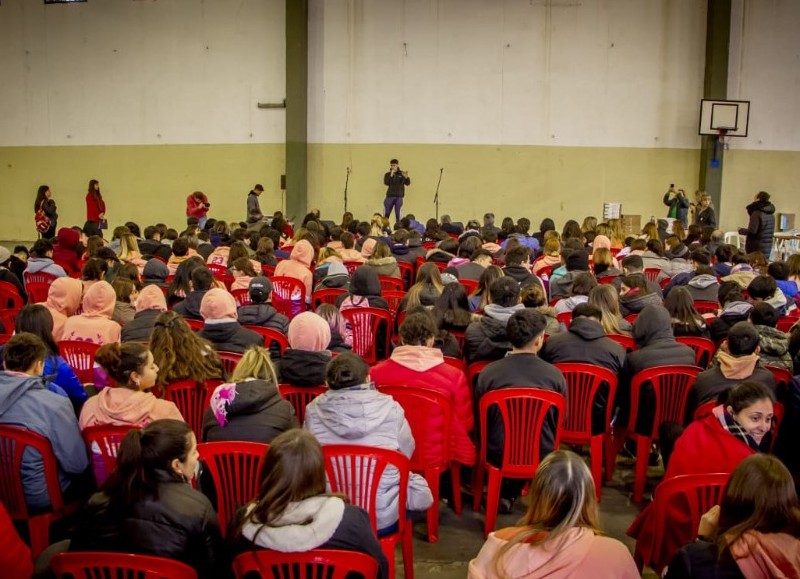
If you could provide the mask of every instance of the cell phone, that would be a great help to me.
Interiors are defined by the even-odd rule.
[[[670,188],[674,188],[675,186],[673,182],[671,185],[670,183]]]

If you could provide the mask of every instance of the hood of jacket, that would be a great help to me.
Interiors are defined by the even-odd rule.
[[[663,306],[663,301],[660,295],[656,293],[643,294],[639,292],[630,293],[620,296],[620,304],[625,306],[629,310],[634,313],[641,312],[644,308],[652,305],[657,306]]]
[[[732,302],[727,302],[720,313],[720,316],[728,315],[745,316],[749,315],[749,313],[753,306],[749,302],[743,301],[736,301]]]
[[[97,423],[125,423],[143,425],[147,423],[158,400],[152,393],[132,390],[122,387],[106,387],[97,396],[97,404],[94,411]]]
[[[381,296],[381,287],[377,272],[373,268],[367,267],[358,267],[353,274],[350,286],[350,293],[359,296]]]
[[[116,301],[116,295],[111,285],[104,281],[98,281],[89,288],[83,298],[83,315],[103,316],[111,319]]]
[[[27,262],[26,271],[30,273],[37,273],[43,271],[49,267],[54,265],[54,261],[50,258],[46,257],[41,258],[39,257],[30,257]]]
[[[779,288],[773,295],[765,300],[764,301],[780,312],[783,312],[785,307],[787,303],[787,298]]]
[[[526,309],[523,304],[517,304],[513,306],[507,307],[500,306],[496,304],[488,304],[484,310],[485,315],[493,319],[502,322],[504,326],[510,317],[516,312]]]
[[[57,236],[57,243],[59,247],[74,251],[80,240],[80,235],[75,229],[64,227],[59,230]]]
[[[280,399],[280,395],[275,385],[260,379],[248,380],[235,384],[232,394],[225,399],[226,414],[229,421],[231,417],[246,415],[257,414],[263,411],[274,402]],[[219,391],[220,387],[218,387],[215,393]],[[214,406],[212,397],[212,408]]]
[[[789,351],[789,335],[775,328],[762,325],[755,325],[760,337],[759,342],[762,354],[771,357],[775,357],[779,358],[785,356]]]
[[[44,383],[41,376],[31,376],[26,378],[4,372],[0,372],[0,422],[7,411],[21,398],[29,391],[33,389],[44,389]]]
[[[62,277],[53,281],[49,289],[46,304],[49,307],[67,316],[73,315],[77,310],[81,303],[83,288],[82,282],[77,279],[66,277]]]
[[[708,274],[694,275],[689,281],[687,285],[699,289],[706,289],[713,285],[718,283],[718,282],[715,276]]]
[[[158,286],[152,285],[144,287],[136,298],[135,304],[135,308],[137,312],[148,310],[157,310],[161,312],[167,311],[167,307],[166,300],[162,291]]]
[[[755,201],[746,206],[747,214],[751,214],[755,211],[760,211],[763,213],[771,215],[775,213],[775,206],[771,202],[767,201]]]
[[[389,414],[396,411],[396,406],[392,398],[383,394],[372,388],[369,383],[338,390],[330,390],[317,398],[321,402],[315,406],[320,423],[327,429],[341,438],[348,439],[361,439],[377,430],[379,426],[388,420]]]
[[[391,256],[380,258],[371,257],[365,262],[371,266],[379,267],[384,266],[396,265],[397,261],[395,257]]]
[[[307,241],[303,239],[298,242],[294,247],[290,255],[290,259],[298,262],[302,264],[306,267],[310,267],[314,257],[314,253],[313,246]]]
[[[327,365],[331,359],[331,353],[327,351],[314,352],[289,348],[283,353],[279,363],[280,381],[299,386],[318,386],[324,384]]]
[[[716,358],[719,365],[719,370],[726,379],[733,380],[744,380],[752,376],[760,357],[755,353],[736,357],[729,353],[726,348],[720,348],[716,354]]]
[[[238,320],[241,325],[247,325],[266,326],[279,313],[271,304],[265,303],[260,304],[250,304],[242,306],[238,308]]]
[[[339,497],[322,495],[290,503],[280,517],[270,527],[263,524],[250,515],[256,505],[252,502],[245,511],[245,521],[242,527],[242,535],[258,547],[283,552],[305,552],[316,548],[329,541],[340,524],[344,514],[345,506],[344,500]]]
[[[785,533],[763,533],[755,531],[747,531],[742,537],[731,546],[731,552],[740,570],[745,577],[800,577],[800,539]]]
[[[582,317],[578,317],[573,319],[568,329],[569,332],[578,336],[582,339],[588,341],[600,339],[607,336],[601,323],[591,318]]]
[[[393,255],[407,255],[409,252],[409,246],[405,244],[393,244],[389,247]]]
[[[432,347],[404,345],[396,348],[392,351],[391,358],[392,361],[404,367],[417,372],[424,372],[444,363],[443,353],[440,349]]]
[[[639,314],[633,325],[633,336],[638,347],[643,347],[662,341],[675,342],[672,328],[671,317],[668,311],[661,305],[652,304],[645,307]]]

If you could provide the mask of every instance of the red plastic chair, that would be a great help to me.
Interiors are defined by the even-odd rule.
[[[716,315],[720,308],[721,307],[719,303],[715,301],[699,300],[695,300],[693,304],[697,312],[702,315],[705,314],[712,314]]]
[[[573,316],[571,311],[567,311],[569,312],[564,312],[557,314],[556,318],[559,324],[563,324],[568,329],[571,324],[572,318]]]
[[[415,267],[412,263],[404,261],[396,260],[398,265],[404,285],[404,291],[407,291],[411,286],[415,277]]]
[[[302,426],[304,422],[306,407],[316,397],[326,392],[329,389],[324,385],[309,387],[294,386],[289,384],[280,384],[278,388],[282,397],[291,404],[299,423]]]
[[[170,559],[146,555],[105,552],[70,552],[56,554],[51,561],[51,568],[54,572],[57,579],[79,579],[110,578],[163,579],[197,579],[197,572],[189,565]]]
[[[0,312],[0,320],[5,331],[5,333],[10,335],[14,333],[15,329],[15,323],[16,317],[19,312],[19,309],[2,309]]]
[[[800,318],[793,316],[785,316],[778,319],[776,327],[779,330],[783,332],[788,333],[791,331],[792,327],[800,321]]]
[[[357,261],[344,261],[343,264],[346,268],[350,277],[351,277],[357,268],[364,264],[363,262]]]
[[[230,377],[233,373],[236,366],[242,358],[243,354],[234,352],[218,351],[217,353],[222,363],[223,369],[225,376]]]
[[[625,316],[624,317],[625,320],[632,324],[635,322],[638,317],[639,313],[632,313]]]
[[[327,288],[314,291],[312,294],[312,305],[315,310],[319,305],[324,304],[336,305],[337,300],[340,295],[348,293],[346,289],[338,288]]]
[[[663,289],[671,282],[671,278],[667,277],[658,282],[661,289]]]
[[[714,342],[707,338],[692,336],[679,336],[675,338],[677,342],[688,346],[692,348],[696,355],[696,365],[702,368],[707,368],[710,364],[716,349]]]
[[[382,291],[382,297],[386,300],[390,313],[392,316],[393,321],[396,319],[399,306],[406,293],[405,291],[391,290]]]
[[[556,363],[555,365],[563,374],[567,382],[568,394],[568,408],[562,436],[562,441],[573,444],[589,444],[592,476],[595,484],[598,502],[601,497],[603,458],[604,447],[608,447],[610,436],[610,423],[618,380],[618,376],[609,369],[592,364],[578,363]],[[593,434],[592,425],[594,401],[599,389],[603,384],[607,384],[608,390],[604,422],[605,429],[601,433]]]
[[[352,551],[318,549],[304,552],[286,553],[264,549],[243,552],[233,560],[233,568],[236,579],[253,579],[257,578],[268,579],[344,579],[351,577],[351,573],[368,579],[376,579],[379,565],[375,559],[364,553]]]
[[[644,274],[648,281],[656,282],[662,270],[659,268],[644,268]]]
[[[461,358],[457,358],[448,356],[443,356],[444,361],[445,363],[458,369],[466,374],[466,365],[465,361]]]
[[[188,318],[184,318],[184,320],[189,327],[194,331],[197,332],[201,331],[204,327],[204,320],[199,320]]]
[[[249,289],[237,289],[231,291],[231,295],[232,294],[237,304],[237,308],[246,305],[250,305],[252,302],[250,295]]]
[[[637,503],[641,502],[645,488],[648,463],[646,458],[649,454],[653,441],[658,439],[658,430],[661,423],[669,422],[680,424],[684,423],[686,404],[689,391],[702,369],[696,366],[670,365],[655,367],[638,372],[633,378],[631,384],[631,408],[627,436],[634,439],[637,445],[637,455],[633,496],[633,502]],[[650,382],[654,394],[655,408],[652,430],[648,435],[641,435],[635,432],[642,386]],[[606,457],[609,462],[615,460],[616,452]]]
[[[92,461],[93,469],[97,485],[101,486],[116,467],[118,450],[123,438],[135,426],[129,425],[111,425],[107,424],[87,427],[81,433]]]
[[[459,279],[459,283],[464,287],[468,296],[472,294],[478,287],[480,283],[476,280],[468,279]]]
[[[299,280],[295,278],[283,276],[276,276],[271,279],[273,286],[272,303],[276,310],[291,319],[297,314],[306,310],[306,292],[305,285]]]
[[[412,526],[406,517],[407,488],[409,480],[410,460],[400,452],[392,450],[358,445],[322,445],[327,480],[333,493],[342,493],[349,499],[350,503],[365,510],[369,515],[373,530],[377,532],[376,513],[376,500],[380,480],[388,466],[393,467],[398,471],[399,478],[398,489],[398,531],[380,538],[379,541],[389,564],[390,579],[395,578],[395,544],[402,539],[402,546],[404,575],[406,579],[414,579],[413,558]]]
[[[94,368],[95,355],[100,346],[91,342],[75,341],[59,341],[58,345],[60,353],[63,358],[72,369],[83,384],[94,383],[93,367]]]
[[[631,336],[619,334],[608,334],[607,337],[623,347],[626,351],[628,353],[636,349],[635,339]]]
[[[382,323],[385,327],[384,346],[384,354],[389,356],[392,331],[392,318],[389,311],[379,308],[366,307],[368,308],[352,308],[341,311],[342,315],[350,324],[353,336],[353,351],[364,359],[367,364],[372,365],[378,361],[377,341],[379,328]]]
[[[276,266],[274,265],[262,264],[262,275],[266,277],[270,277],[274,276]]]
[[[635,549],[634,558],[641,573],[644,564],[652,567],[660,576],[665,566],[677,552],[665,552],[664,539],[664,530],[669,529],[671,533],[686,534],[676,544],[681,545],[690,543],[697,535],[697,531],[702,515],[719,502],[731,473],[702,474],[682,475],[662,481],[656,489],[653,502],[654,516],[653,532],[654,556],[652,561],[644,561],[640,551]],[[688,517],[688,521],[681,521],[679,525],[667,515],[678,508]]]
[[[32,557],[37,557],[49,544],[49,528],[51,523],[72,511],[78,505],[65,505],[63,499],[60,486],[57,463],[50,441],[37,433],[16,426],[0,425],[0,499],[12,520],[26,521],[28,526]],[[22,457],[28,447],[42,456],[43,474],[51,504],[51,510],[40,514],[31,515],[27,508],[21,477]]]
[[[385,291],[400,291],[404,292],[405,288],[402,279],[389,276],[382,276],[378,276],[380,285],[382,293]]]
[[[566,399],[561,394],[548,390],[532,388],[504,388],[489,392],[480,398],[479,405],[480,431],[480,448],[473,485],[473,510],[478,512],[482,498],[485,475],[488,470],[488,483],[484,532],[486,538],[495,527],[502,478],[520,478],[530,480],[535,474],[540,462],[540,432],[549,410],[555,408],[559,417],[554,439],[554,448],[558,448],[561,435],[561,427],[566,411]],[[487,415],[491,406],[498,406],[505,434],[502,467],[496,467],[487,461]]]
[[[208,442],[198,444],[198,451],[201,459],[211,476],[216,491],[218,520],[223,537],[238,508],[244,506],[256,497],[258,493],[260,467],[270,445],[264,443],[237,441],[227,441],[225,442]]]
[[[164,390],[164,399],[173,402],[177,407],[186,422],[191,428],[198,440],[202,440],[202,426],[204,413],[209,404],[213,388],[203,382],[187,379],[174,382],[167,385]]]
[[[244,325],[243,327],[264,336],[264,347],[269,349],[273,341],[279,344],[281,356],[289,346],[287,337],[279,331],[273,329],[260,326],[250,325]]]
[[[451,401],[445,394],[424,388],[407,386],[380,386],[378,390],[390,396],[402,407],[416,443],[415,449],[410,461],[410,470],[424,475],[433,496],[433,505],[427,510],[428,539],[430,543],[438,543],[440,482],[441,474],[450,468],[452,489],[455,513],[461,515],[462,509],[460,474],[460,465],[450,460],[451,427],[453,418],[453,406]],[[442,419],[443,427],[437,432],[432,430],[430,425]]]
[[[216,279],[220,279],[221,276],[229,275],[228,271],[228,267],[226,265],[211,263],[213,264],[206,264],[206,266],[212,274]]]
[[[455,338],[459,345],[462,355],[463,355],[464,346],[465,342],[465,336],[466,330],[458,330],[452,329],[447,332]]]
[[[474,391],[477,381],[479,375],[483,370],[486,366],[492,362],[492,360],[485,360],[474,362],[468,365],[466,369],[466,373],[467,381],[469,385],[471,390]]]
[[[775,366],[767,365],[764,367],[772,373],[775,380],[777,392],[788,392],[789,385],[792,380],[793,376],[792,372],[786,368]]]
[[[435,241],[426,241],[422,243],[422,247],[427,250],[434,249],[436,246],[437,242]]]
[[[0,281],[0,308],[5,309],[20,309],[25,305],[23,299],[16,286],[8,282]]]

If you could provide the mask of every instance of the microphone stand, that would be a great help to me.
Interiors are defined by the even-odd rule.
[[[349,181],[350,169],[351,168],[347,167],[346,172],[346,181],[344,191],[344,212],[347,212],[348,202],[348,189]]]
[[[440,168],[440,174],[436,188],[434,200],[435,208],[435,217],[438,222],[439,219],[439,190],[442,178],[443,172],[443,168]]]

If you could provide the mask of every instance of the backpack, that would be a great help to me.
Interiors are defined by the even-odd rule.
[[[51,218],[46,215],[43,209],[43,201],[39,207],[35,214],[35,225],[38,232],[43,234],[48,231],[51,227],[52,222]]]

